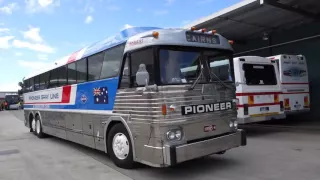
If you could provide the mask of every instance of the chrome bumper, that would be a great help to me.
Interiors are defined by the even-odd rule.
[[[253,123],[258,122],[266,121],[276,119],[284,119],[286,118],[286,114],[284,113],[280,114],[271,115],[259,116],[253,117],[241,118],[237,118],[239,124]]]
[[[286,110],[285,113],[287,115],[291,115],[303,113],[307,113],[310,112],[310,108],[304,108],[306,109],[294,110]]]
[[[201,157],[213,154],[233,148],[246,145],[246,138],[245,131],[241,130],[237,130],[237,132],[231,134],[218,137],[211,139],[206,140],[188,144],[177,146],[165,146],[163,150],[164,156],[163,155],[164,159],[165,166],[171,166],[182,162]]]

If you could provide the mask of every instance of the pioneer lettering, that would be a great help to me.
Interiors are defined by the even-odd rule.
[[[197,105],[181,106],[181,109],[182,115],[189,115],[193,114],[204,113],[220,111],[231,109],[232,109],[232,102],[218,102],[220,103],[205,104]]]

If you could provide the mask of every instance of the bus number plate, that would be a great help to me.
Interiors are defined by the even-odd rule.
[[[260,111],[264,112],[269,111],[269,107],[262,107],[261,106]]]
[[[212,126],[204,126],[204,132],[208,132],[216,130],[216,126],[214,125],[210,125]]]
[[[218,36],[217,35],[213,35],[200,33],[186,32],[186,40],[189,42],[193,42],[209,44],[220,44],[220,41]]]

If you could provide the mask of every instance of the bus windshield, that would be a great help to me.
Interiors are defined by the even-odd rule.
[[[249,85],[277,85],[277,82],[274,65],[251,64],[243,64],[244,76],[245,76],[246,84]]]
[[[18,103],[20,99],[18,95],[6,95],[5,97],[5,101],[9,104],[17,104]]]
[[[175,49],[161,49],[159,56],[160,60],[161,76],[161,80],[162,84],[191,84],[197,79],[201,72],[201,67],[203,66],[201,62],[202,57],[205,61],[202,62],[208,62],[210,65],[211,72],[215,74],[212,80],[215,81],[221,80],[224,81],[231,81],[232,79],[230,73],[229,59],[231,58],[231,53],[212,49],[213,50],[204,49],[206,50],[198,50],[192,51],[181,48],[179,50]],[[215,63],[221,61],[222,59],[225,64],[222,66],[212,67]],[[202,77],[199,81],[199,83],[207,83],[206,78]]]

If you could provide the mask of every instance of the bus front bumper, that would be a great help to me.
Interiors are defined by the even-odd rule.
[[[271,120],[276,119],[284,119],[286,118],[286,114],[285,113],[281,113],[279,114],[263,114],[254,116],[250,116],[245,118],[237,118],[239,124],[243,124],[259,122]]]
[[[166,166],[170,166],[186,161],[213,154],[221,152],[237,147],[246,145],[246,135],[244,130],[237,130],[237,132],[230,134],[210,139],[193,143],[176,146],[165,146],[163,151],[164,155],[164,162]]]

